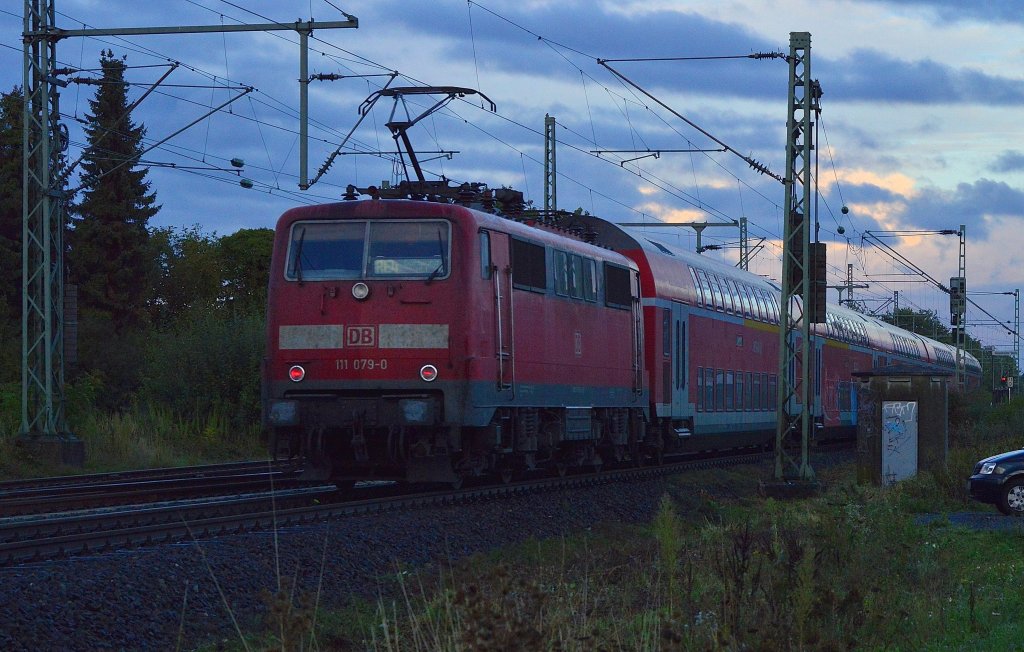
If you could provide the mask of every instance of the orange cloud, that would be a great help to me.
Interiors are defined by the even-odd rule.
[[[851,169],[845,170],[837,170],[837,175],[842,182],[854,184],[870,184],[909,198],[916,194],[914,179],[902,173],[895,173],[883,175],[864,169]],[[827,183],[834,183],[834,179],[826,178],[823,174],[821,181]]]

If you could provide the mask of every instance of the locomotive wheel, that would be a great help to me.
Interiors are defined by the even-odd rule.
[[[1024,516],[1024,479],[1017,479],[1006,482],[998,500],[997,505],[998,509],[1005,515],[1020,517]]]
[[[500,472],[500,479],[503,484],[508,484],[512,482],[514,478],[514,471],[510,468],[503,468]]]
[[[464,481],[464,476],[458,475],[454,479],[450,481],[450,488],[457,490],[462,488]]]
[[[565,477],[567,473],[568,467],[564,462],[558,462],[555,467],[559,477]]]

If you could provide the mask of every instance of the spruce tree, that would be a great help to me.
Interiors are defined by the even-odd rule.
[[[85,318],[90,314],[102,319],[108,318],[115,332],[123,333],[142,323],[156,275],[155,265],[149,244],[148,221],[160,209],[146,179],[147,169],[138,169],[137,161],[143,149],[144,126],[135,124],[130,116],[124,59],[116,59],[110,50],[101,53],[102,78],[94,99],[89,102],[90,109],[85,130],[88,144],[82,162],[82,199],[71,211],[72,230],[69,235],[70,250],[67,256],[70,282],[77,284],[80,313]]]
[[[22,196],[21,187],[23,182],[22,135],[23,96],[20,88],[16,87],[9,93],[0,94],[0,278],[4,279],[0,287],[1,312],[5,310],[10,315],[21,314],[21,277]]]

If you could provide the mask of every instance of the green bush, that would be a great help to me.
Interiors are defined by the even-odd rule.
[[[0,384],[0,437],[14,436],[20,426],[21,410],[21,391],[20,384],[11,382]]]
[[[153,333],[146,352],[140,399],[145,404],[165,407],[186,420],[202,422],[219,419],[225,421],[229,427],[242,429],[258,424],[260,413],[260,368],[264,345],[264,321],[261,315],[229,315],[201,312],[193,318],[178,320],[176,327]]]

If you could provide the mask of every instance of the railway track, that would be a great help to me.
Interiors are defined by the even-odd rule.
[[[270,467],[276,470],[294,467],[298,464],[294,461],[276,461],[260,460],[258,461],[246,461],[179,467],[172,467],[62,476],[32,478],[0,481],[0,495],[8,491],[36,488],[64,486],[75,486],[133,480],[193,477],[205,476],[213,474],[226,474],[251,472]]]
[[[50,513],[133,503],[148,503],[160,500],[171,500],[231,493],[253,492],[276,488],[286,489],[300,486],[299,476],[302,470],[293,462],[273,462],[261,461],[186,467],[33,479],[0,483],[0,517]]]
[[[345,494],[328,485],[278,490],[247,495],[171,502],[155,505],[135,505],[58,514],[40,514],[0,519],[0,566],[134,547],[143,545],[205,538],[244,531],[319,523],[348,516],[428,507],[570,488],[580,488],[600,484],[635,481],[703,469],[753,463],[767,463],[772,455],[764,453],[748,453],[704,459],[694,459],[658,466],[610,470],[594,473],[525,480],[501,484],[388,496],[388,488],[365,487]]]

